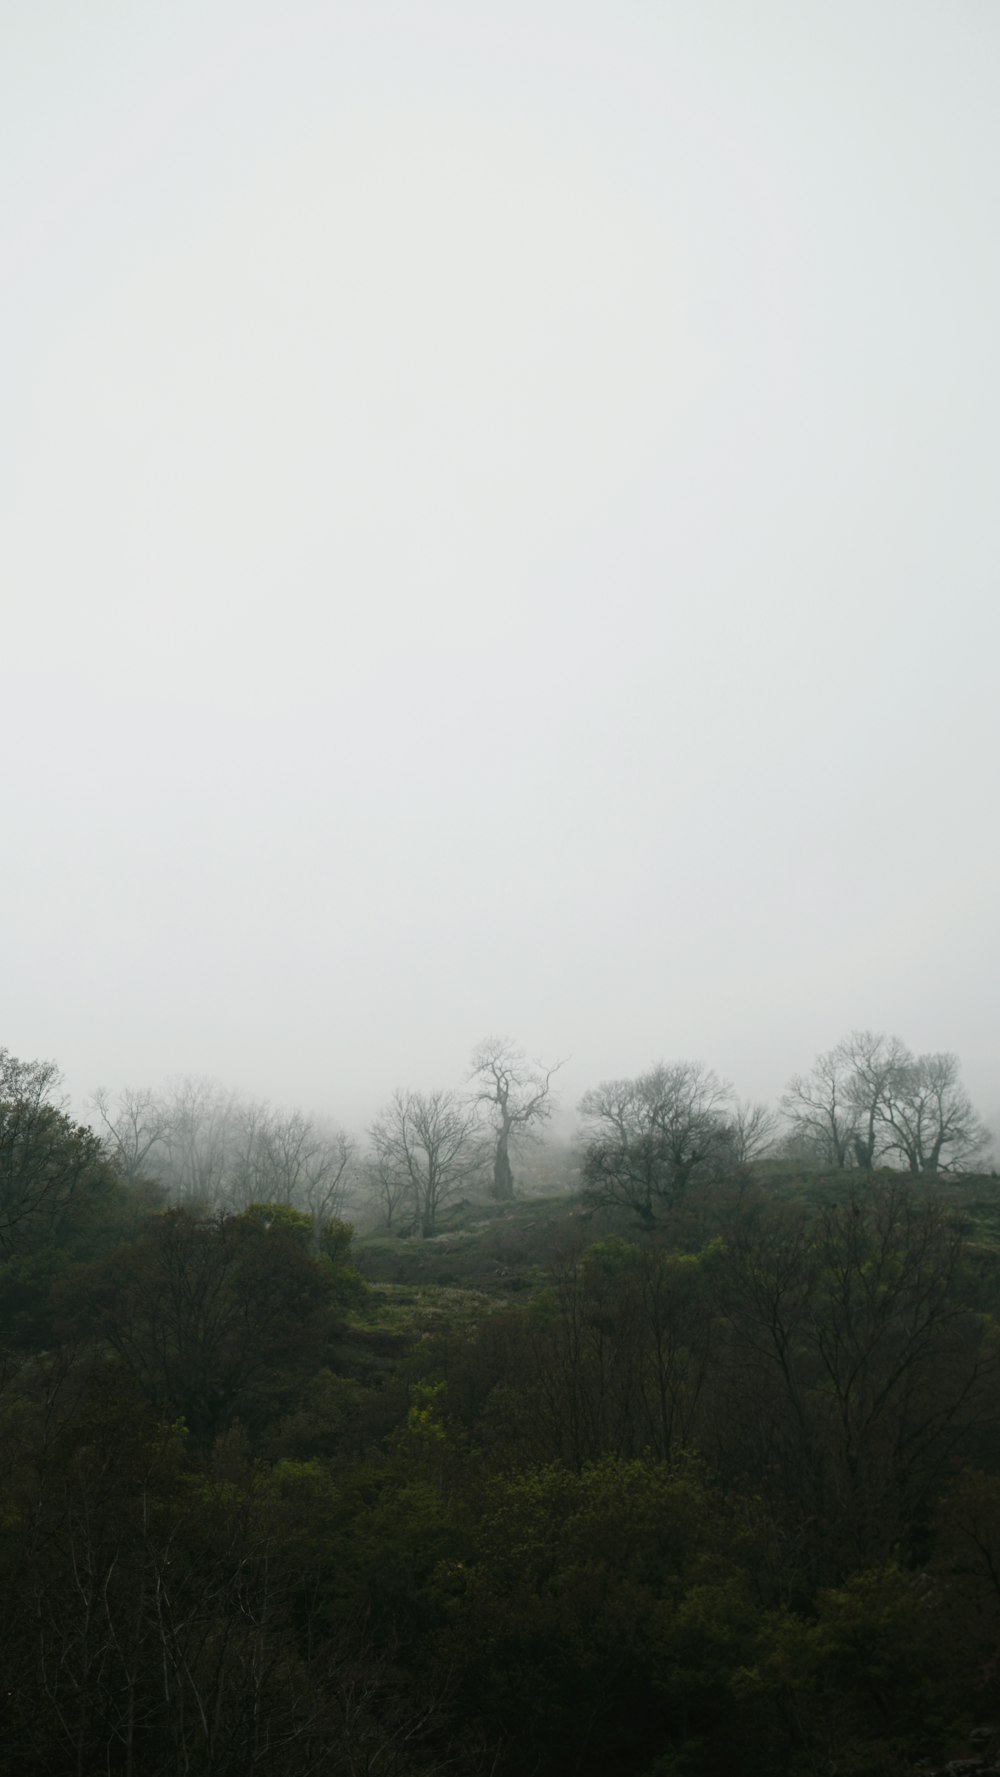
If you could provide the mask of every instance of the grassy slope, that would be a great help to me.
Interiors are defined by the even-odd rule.
[[[588,1238],[589,1223],[574,1196],[520,1198],[509,1204],[464,1201],[452,1206],[441,1218],[437,1235],[427,1240],[383,1230],[356,1238],[354,1252],[361,1273],[373,1284],[483,1292],[508,1300],[518,1293],[541,1287],[547,1267],[564,1252],[576,1251]]]
[[[528,1299],[545,1285],[550,1268],[581,1253],[593,1240],[612,1232],[637,1239],[641,1237],[627,1216],[584,1211],[577,1193],[557,1195],[524,1197],[507,1204],[463,1201],[448,1208],[433,1239],[406,1237],[385,1229],[357,1237],[354,1252],[359,1269],[374,1289],[364,1320],[403,1344],[447,1326],[470,1326],[506,1303]],[[955,1180],[939,1179],[933,1191],[917,1180],[912,1187],[916,1195],[936,1195],[955,1208],[965,1231],[977,1245],[1000,1250],[1000,1180],[990,1175],[966,1175]],[[789,1162],[764,1162],[756,1169],[755,1186],[784,1201],[808,1207],[840,1200],[858,1181],[858,1174],[809,1172]],[[677,1223],[677,1245],[697,1245],[714,1233],[712,1207],[706,1199],[700,1212]]]

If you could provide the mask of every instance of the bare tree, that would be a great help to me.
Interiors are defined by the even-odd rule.
[[[587,1195],[594,1203],[627,1208],[649,1227],[695,1183],[717,1178],[733,1164],[728,1111],[733,1089],[698,1062],[680,1062],[668,1066],[661,1064],[638,1078],[606,1082],[585,1094],[579,1109],[593,1130],[585,1150],[583,1173]]]
[[[300,1110],[282,1113],[256,1101],[235,1104],[231,1114],[229,1183],[227,1196],[243,1208],[253,1201],[282,1203],[308,1210],[316,1223],[337,1213],[342,1206],[354,1145],[344,1130],[334,1125],[323,1126]]]
[[[225,1195],[226,1203],[244,1211],[251,1203],[276,1200],[268,1187],[268,1163],[267,1138],[273,1114],[268,1104],[261,1100],[245,1099],[234,1106],[227,1135],[227,1153]]]
[[[512,1143],[552,1116],[551,1081],[563,1062],[548,1065],[530,1062],[522,1051],[507,1037],[488,1037],[479,1044],[473,1053],[470,1075],[473,1101],[489,1119],[494,1138],[492,1195],[499,1200],[508,1200],[514,1197],[514,1182],[510,1154]]]
[[[216,1203],[224,1199],[236,1105],[236,1096],[208,1077],[187,1075],[173,1081],[165,1097],[168,1125],[165,1141],[168,1157],[163,1179],[176,1200]]]
[[[434,1235],[439,1210],[482,1170],[484,1155],[476,1111],[453,1092],[440,1090],[426,1093],[398,1090],[370,1128],[376,1176],[391,1183],[410,1202],[414,1224],[424,1238]]]
[[[148,1088],[126,1088],[115,1097],[102,1087],[89,1101],[101,1131],[104,1150],[116,1162],[119,1172],[131,1185],[155,1176],[175,1199],[245,1209],[253,1202],[271,1201],[290,1204],[309,1212],[316,1228],[342,1212],[356,1145],[340,1126],[310,1117],[300,1110],[278,1112],[264,1101],[238,1096],[209,1078],[188,1076],[176,1079],[162,1095]]]
[[[156,1155],[165,1158],[165,1141],[169,1128],[169,1114],[164,1103],[151,1088],[126,1086],[114,1098],[106,1088],[97,1088],[88,1104],[103,1131],[102,1140],[106,1151],[116,1164],[122,1177],[130,1186],[157,1176]]]
[[[794,1141],[821,1164],[841,1168],[849,1166],[854,1158],[853,1139],[857,1129],[857,1109],[851,1095],[849,1070],[842,1044],[819,1056],[809,1074],[792,1076],[781,1102]]]
[[[778,1117],[770,1107],[762,1103],[738,1101],[729,1119],[728,1126],[733,1158],[737,1165],[746,1166],[773,1151],[778,1129]]]
[[[826,1054],[819,1056],[811,1074],[792,1079],[781,1103],[795,1135],[807,1142],[821,1161],[843,1167],[853,1164],[870,1171],[877,1160],[899,1156],[913,1174],[935,1175],[941,1170],[954,1170],[989,1146],[990,1134],[960,1082],[958,1059],[948,1052],[914,1057],[900,1038],[866,1030],[853,1032]]]
[[[990,1145],[991,1131],[978,1114],[960,1080],[959,1060],[954,1054],[944,1052],[909,1058],[896,1074],[881,1114],[887,1133],[887,1145],[900,1154],[914,1175],[936,1176],[940,1172],[960,1169]]]
[[[315,1126],[318,1145],[300,1186],[302,1205],[310,1214],[316,1227],[331,1219],[343,1217],[351,1185],[357,1152],[357,1140],[339,1125],[319,1123]]]
[[[892,1144],[886,1138],[886,1128],[888,1108],[901,1080],[912,1065],[912,1058],[904,1043],[897,1037],[865,1030],[853,1032],[838,1045],[855,1120],[852,1142],[856,1164],[870,1172],[877,1158]]]
[[[408,1172],[399,1168],[395,1157],[388,1148],[381,1149],[375,1144],[373,1136],[373,1146],[361,1161],[359,1168],[359,1180],[362,1193],[379,1217],[391,1228],[399,1214],[412,1204],[412,1189]]]

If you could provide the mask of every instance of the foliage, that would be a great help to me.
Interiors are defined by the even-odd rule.
[[[668,1156],[652,1216],[637,1223],[634,1201],[584,1209],[571,1199],[445,1208],[436,1236],[361,1242],[366,1264],[398,1279],[366,1286],[355,1267],[352,1229],[297,1200],[249,1196],[238,1210],[156,1206],[146,1181],[90,1149],[53,1099],[54,1069],[8,1066],[9,1203],[32,1202],[12,1220],[0,1283],[0,1652],[5,1663],[3,1765],[16,1776],[301,1777],[310,1772],[427,1777],[458,1769],[472,1777],[707,1777],[737,1767],[751,1777],[810,1777],[825,1769],[866,1777],[940,1768],[989,1741],[1000,1621],[1000,1250],[990,1234],[998,1186],[983,1176],[937,1190],[933,1176],[749,1161],[720,1136],[734,1125],[729,1104],[706,1105],[721,1148],[681,1177]]]
[[[172,1210],[156,1220],[138,1241],[122,1246],[105,1259],[80,1269],[60,1287],[58,1298],[64,1329],[79,1338],[89,1331],[104,1341],[155,1409],[180,1414],[199,1439],[212,1439],[237,1417],[257,1426],[290,1397],[298,1379],[320,1368],[347,1298],[356,1302],[362,1286],[348,1266],[312,1252],[311,1218],[284,1205],[253,1205],[244,1215],[201,1218],[184,1209]]]
[[[22,1063],[0,1048],[0,1260],[37,1252],[43,1248],[70,1246],[84,1237],[89,1222],[100,1217],[115,1194],[115,1178],[103,1156],[100,1141],[89,1128],[74,1123],[55,1100],[60,1077],[54,1064],[43,1062]]]

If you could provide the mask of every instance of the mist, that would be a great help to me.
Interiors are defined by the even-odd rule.
[[[729,4],[362,7],[231,3],[127,11],[96,0],[86,6],[12,4],[3,19],[3,648],[3,1041],[18,1056],[55,1056],[74,1096],[194,1074],[361,1129],[398,1085],[425,1091],[464,1079],[472,1046],[492,1030],[555,1060],[563,1114],[600,1080],[695,1056],[748,1097],[770,1100],[850,1029],[899,1032],[914,1051],[953,1051],[984,1114],[999,1110],[996,937],[997,468],[1000,146],[994,87],[1000,18],[986,6]]]

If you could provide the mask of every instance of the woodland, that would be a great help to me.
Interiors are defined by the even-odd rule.
[[[507,1038],[486,1039],[455,1089],[394,1092],[360,1140],[330,1121],[253,1102],[199,1079],[93,1095],[85,1122],[69,1114],[56,1065],[0,1053],[0,1765],[10,1777],[439,1777],[695,1777],[738,1770],[750,1777],[988,1774],[1000,1766],[1000,1190],[989,1139],[952,1055],[913,1055],[899,1039],[856,1031],[790,1082],[779,1109],[744,1103],[702,1064],[674,1062],[587,1091],[573,1143],[550,1135],[560,1065],[532,1062]]]

